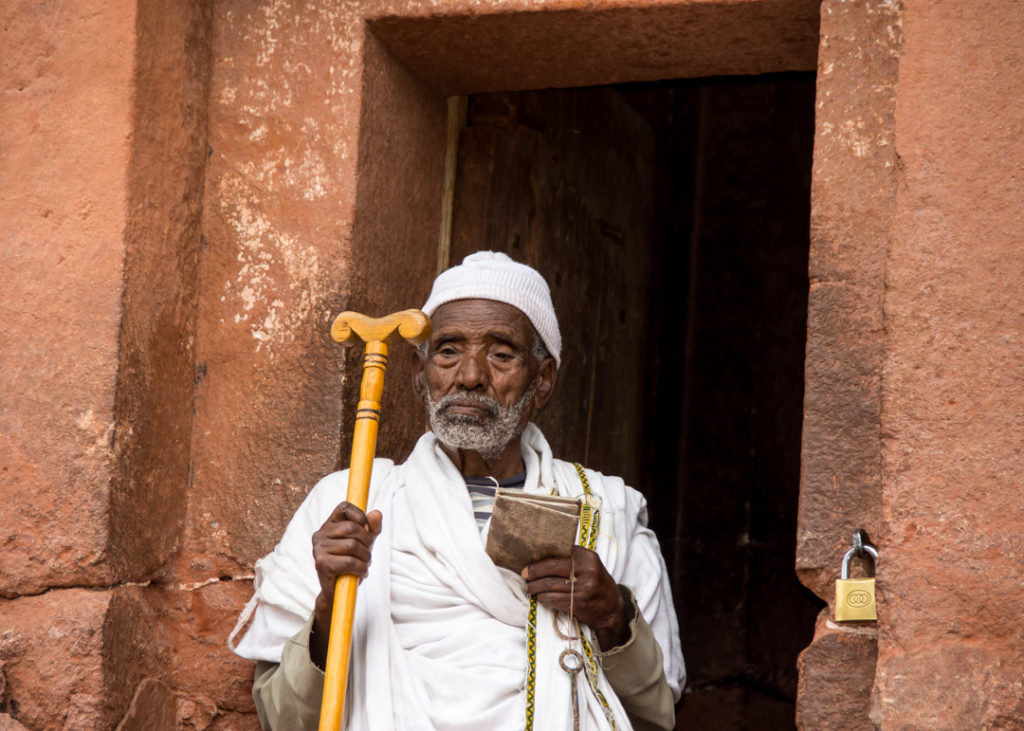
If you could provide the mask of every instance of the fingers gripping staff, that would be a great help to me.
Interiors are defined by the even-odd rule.
[[[425,342],[430,332],[430,321],[424,313],[414,308],[376,319],[353,312],[344,312],[335,319],[331,329],[332,338],[341,344],[351,344],[354,335],[365,342],[363,373],[354,431],[347,494],[347,501],[365,512],[375,449],[384,376],[388,358],[387,340],[397,331],[403,338],[416,345]],[[348,679],[349,660],[358,576],[343,575],[336,579],[319,727],[320,731],[334,731],[340,727]]]

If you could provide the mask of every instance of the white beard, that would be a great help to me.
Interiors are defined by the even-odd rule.
[[[518,401],[506,408],[493,398],[472,392],[450,394],[434,402],[427,388],[425,395],[431,429],[441,443],[450,450],[469,450],[478,452],[488,463],[498,459],[507,447],[521,432],[520,426],[523,414],[528,410],[539,387],[539,379],[535,379]],[[489,415],[481,421],[476,417],[464,414],[447,414],[448,407],[458,402],[471,402],[486,409]]]

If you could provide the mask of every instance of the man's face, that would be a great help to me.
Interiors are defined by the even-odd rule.
[[[475,450],[490,460],[496,458],[525,427],[534,408],[540,408],[548,400],[554,380],[555,366],[553,357],[539,362],[534,353],[536,334],[528,318],[515,307],[491,300],[474,299],[451,302],[438,308],[432,318],[432,328],[426,358],[419,362],[414,374],[416,389],[425,399],[432,429],[443,444],[451,448]]]

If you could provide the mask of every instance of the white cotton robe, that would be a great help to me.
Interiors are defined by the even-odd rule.
[[[526,630],[528,602],[520,575],[495,566],[485,552],[464,480],[430,432],[421,437],[406,463],[397,466],[387,460],[375,460],[368,510],[381,509],[384,527],[374,546],[371,566],[358,594],[344,728],[354,731],[391,731],[397,729],[523,729],[525,724],[527,663]],[[252,624],[234,651],[245,658],[279,663],[284,643],[306,625],[319,590],[311,549],[311,537],[347,494],[346,470],[321,479],[294,516],[277,548],[256,564],[255,593],[239,625],[252,616]],[[615,582],[630,588],[662,651],[666,679],[676,700],[686,677],[667,575],[654,533],[648,530],[645,498],[618,479],[587,470],[589,485],[600,501],[600,533],[595,548]],[[569,677],[559,666],[558,657],[568,647],[581,651],[579,642],[565,641],[554,629],[555,612],[539,606],[537,624],[536,696],[534,726],[538,731],[573,728]],[[522,451],[527,473],[525,491],[579,497],[584,491],[573,464],[554,459],[542,433],[531,423],[522,435]],[[610,729],[605,711],[581,673],[578,677],[581,729]],[[631,728],[625,712],[602,673],[597,680],[618,729]]]

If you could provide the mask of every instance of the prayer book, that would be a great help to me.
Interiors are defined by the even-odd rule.
[[[576,540],[580,516],[581,504],[578,499],[547,495],[525,493],[520,490],[497,488],[485,550],[495,564],[519,573],[528,564],[547,558],[569,558]]]

